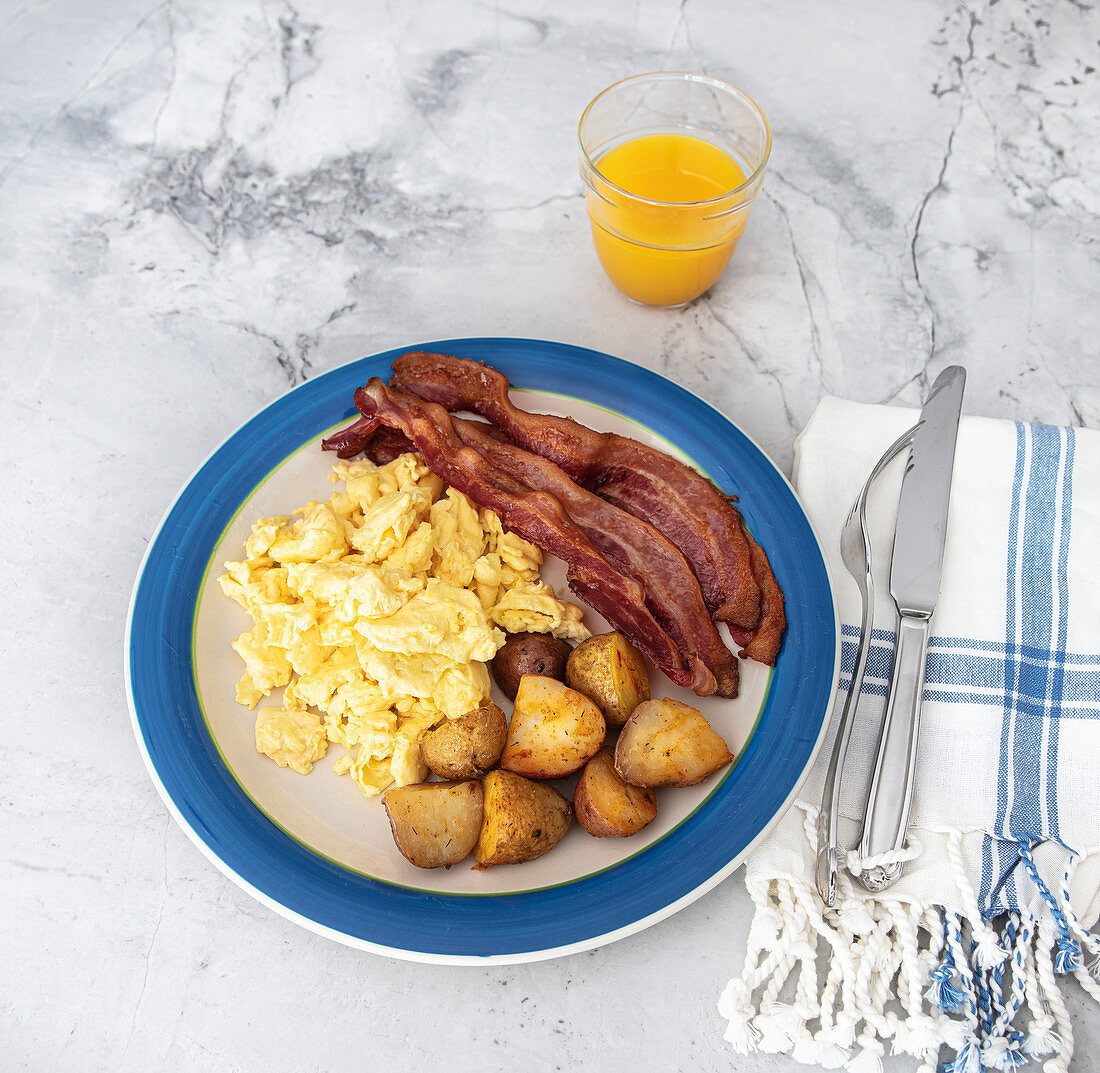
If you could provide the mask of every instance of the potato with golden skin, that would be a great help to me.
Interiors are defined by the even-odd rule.
[[[556,789],[544,783],[535,782],[508,771],[498,769],[488,773],[482,781],[484,796],[483,820],[474,853],[478,867],[526,862],[541,856],[557,844],[570,826],[572,813],[569,803]]]
[[[646,701],[639,705],[622,729],[616,745],[614,766],[623,780],[635,786],[650,787],[690,786],[696,784],[733,759],[725,740],[713,730],[702,713],[686,704],[666,698]]]
[[[421,742],[421,755],[430,770],[441,778],[455,780],[481,777],[498,763],[507,738],[508,721],[504,713],[497,705],[490,702],[430,731]]]
[[[522,632],[509,635],[491,662],[492,676],[501,690],[511,701],[515,699],[520,680],[524,674],[532,674],[564,680],[567,660],[572,650],[568,642],[545,633]]]
[[[525,675],[520,682],[500,764],[504,769],[529,778],[542,779],[562,778],[580,769],[602,746],[606,733],[606,724],[600,709],[592,700],[554,679],[542,676]]]
[[[483,815],[483,790],[479,781],[471,780],[459,782],[429,782],[389,788],[382,797],[397,849],[413,864],[422,868],[448,867],[464,859],[474,847],[480,835]]]
[[[657,812],[656,795],[649,789],[630,785],[624,781],[615,769],[612,750],[605,747],[587,763],[575,789],[573,800],[573,808],[578,823],[590,834],[596,837],[628,837],[636,834],[656,818]]]
[[[621,727],[628,719],[637,705],[651,697],[648,672],[642,656],[620,633],[613,632],[591,637],[576,647],[569,656],[566,667],[565,680],[567,685],[587,696],[598,704],[609,726]]]

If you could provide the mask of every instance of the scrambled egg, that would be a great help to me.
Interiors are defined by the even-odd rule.
[[[413,452],[380,467],[365,459],[335,464],[329,479],[344,486],[325,502],[312,502],[288,515],[258,520],[246,542],[244,561],[226,563],[220,588],[252,615],[253,628],[232,642],[246,669],[236,688],[236,700],[250,709],[282,687],[282,705],[258,709],[255,728],[256,748],[280,765],[306,775],[333,744],[349,750],[334,761],[335,772],[352,776],[367,796],[426,778],[418,743],[431,728],[483,704],[490,696],[489,662],[510,632],[533,631],[579,641],[589,637],[577,606],[558,600],[552,588],[539,580],[541,551],[503,528],[498,516],[442,482]]]

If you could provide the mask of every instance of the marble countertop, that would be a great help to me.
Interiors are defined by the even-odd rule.
[[[165,508],[202,459],[241,422],[294,385],[365,354],[433,339],[486,334],[546,338],[604,350],[665,374],[723,410],[789,473],[794,438],[824,394],[913,406],[945,364],[968,367],[967,412],[1100,428],[1100,166],[1097,8],[1070,2],[948,2],[645,0],[397,3],[387,0],[107,0],[94,4],[7,3],[0,17],[0,212],[7,253],[0,265],[0,442],[9,465],[5,486],[3,822],[1,1044],[4,1069],[292,1071],[426,1066],[429,1055],[453,1070],[800,1069],[786,1056],[735,1057],[724,1042],[715,1000],[741,961],[751,905],[738,875],[646,932],[581,955],[523,966],[458,968],[407,963],[349,949],[298,927],[253,900],[202,857],[165,810],[135,748],[120,663],[128,602],[139,562]],[[729,271],[705,297],[678,311],[646,309],[623,300],[601,274],[588,238],[574,145],[576,118],[592,94],[625,74],[660,68],[691,68],[733,81],[762,102],[776,141],[763,193]],[[1078,1040],[1074,1071],[1095,1068],[1100,1022],[1093,1005],[1071,988]]]

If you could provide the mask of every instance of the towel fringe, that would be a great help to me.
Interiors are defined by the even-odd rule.
[[[729,982],[718,1005],[729,1024],[725,1036],[737,1052],[787,1053],[800,1062],[857,1073],[881,1073],[886,1049],[921,1059],[923,1073],[982,1073],[983,1069],[1012,1071],[1030,1059],[1045,1056],[1044,1073],[1066,1073],[1073,1050],[1073,1032],[1060,990],[1060,976],[1071,972],[1099,1002],[1100,986],[1082,960],[1067,966],[1067,941],[1079,951],[1096,949],[1097,939],[1080,927],[1064,897],[1056,914],[1002,913],[991,922],[982,918],[961,868],[955,870],[967,911],[960,914],[939,906],[923,909],[893,898],[860,899],[846,883],[839,909],[826,910],[813,887],[802,879],[749,877],[747,884],[755,909],[742,976]],[[819,953],[826,953],[827,974],[819,976]],[[938,1055],[945,1048],[953,1053],[941,1064]]]

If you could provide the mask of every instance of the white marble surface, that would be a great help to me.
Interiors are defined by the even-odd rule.
[[[738,1058],[726,1049],[714,1001],[740,960],[749,907],[738,875],[665,923],[605,948],[560,960],[512,968],[425,967],[353,951],[300,929],[253,901],[205,860],[172,821],[147,776],[132,738],[121,671],[122,634],[133,576],[162,511],[203,456],[250,414],[301,380],[375,350],[455,335],[539,336],[603,349],[665,373],[720,407],[789,470],[793,439],[823,393],[912,404],[945,363],[968,365],[967,412],[1100,427],[1099,11],[1086,3],[787,1],[766,5],[716,0],[400,3],[395,0],[53,0],[12,0],[0,7],[0,362],[0,443],[4,452],[3,675],[0,1067],[23,1070],[334,1070],[402,1068],[615,1070],[797,1070],[787,1057]],[[643,69],[688,67],[733,80],[759,99],[775,127],[775,149],[763,196],[730,271],[708,296],[680,312],[645,310],[622,300],[600,274],[586,232],[572,139],[580,108],[605,83]],[[1098,1067],[1100,1016],[1079,991],[1069,993],[1079,1040],[1074,1072]]]

